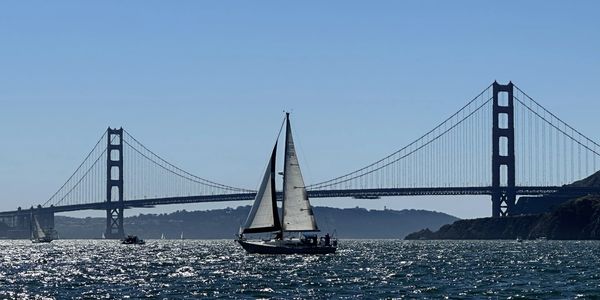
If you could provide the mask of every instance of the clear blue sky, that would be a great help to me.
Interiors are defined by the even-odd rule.
[[[598,141],[600,64],[600,4],[596,1],[252,1],[13,1],[0,3],[0,171],[0,211],[44,202],[68,177],[107,126],[124,127],[153,150],[190,172],[227,184],[255,188],[284,110],[292,110],[306,181],[317,182],[363,166],[407,144],[452,113],[494,80],[502,82],[512,81],[580,131]],[[342,200],[314,200],[317,205],[435,209],[462,217],[487,216],[490,212],[489,199],[424,198],[388,198],[376,201]],[[224,206],[203,204],[147,210],[153,212],[177,209],[205,209]]]

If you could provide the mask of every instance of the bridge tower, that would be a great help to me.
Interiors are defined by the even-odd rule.
[[[515,155],[515,148],[513,86],[512,81],[505,85],[501,85],[494,81],[493,86],[493,127],[492,131],[493,143],[492,166],[492,217],[500,217],[512,215],[516,204]],[[502,97],[501,93],[505,93],[505,97]]]
[[[120,239],[124,237],[123,216],[124,207],[123,200],[123,128],[113,129],[109,127],[107,131],[107,168],[106,201],[107,205],[106,212],[106,225],[105,238],[110,239]]]

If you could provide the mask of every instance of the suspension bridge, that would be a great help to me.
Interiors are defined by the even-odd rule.
[[[570,187],[564,186],[595,173],[600,165],[600,145],[584,135],[552,113],[512,83],[504,85],[494,82],[449,117],[411,143],[383,158],[349,173],[306,186],[310,198],[349,197],[368,199],[392,196],[438,195],[491,195],[492,217],[503,217],[515,214],[515,205],[519,196],[552,194],[558,192],[576,195],[600,192],[594,188]],[[58,190],[37,207],[0,212],[0,221],[10,228],[10,237],[28,237],[33,215],[46,228],[54,228],[54,213],[84,210],[106,210],[106,238],[120,238],[124,237],[123,210],[130,208],[153,207],[159,205],[207,202],[253,200],[255,190],[222,184],[193,174],[169,162],[149,149],[126,130],[108,128],[79,166]]]

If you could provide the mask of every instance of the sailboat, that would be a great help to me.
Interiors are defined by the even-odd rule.
[[[282,216],[279,220],[276,195],[275,180],[277,141],[275,144],[273,150],[251,210],[236,240],[248,253],[269,254],[320,254],[335,253],[338,241],[327,235],[318,240],[315,232],[319,231],[307,194],[295,149],[290,123],[289,113],[286,113],[286,127],[283,186]],[[273,237],[266,240],[249,240],[243,235],[253,233],[274,233]],[[286,233],[295,233],[301,233],[300,238],[286,237]]]
[[[46,234],[39,223],[38,218],[34,215],[32,215],[32,221],[31,239],[32,243],[48,243],[52,241],[53,240],[51,236]]]

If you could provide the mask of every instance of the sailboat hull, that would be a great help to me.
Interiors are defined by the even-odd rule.
[[[236,240],[248,253],[255,254],[326,254],[335,253],[337,248],[333,246],[306,244],[298,241],[290,240],[281,240],[259,241]]]
[[[33,242],[31,243],[48,243],[52,242],[52,239],[47,237],[43,237],[45,238],[39,238],[30,240]]]

